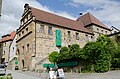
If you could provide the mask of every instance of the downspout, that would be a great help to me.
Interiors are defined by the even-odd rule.
[[[36,58],[36,18],[34,18],[35,26],[35,55],[34,55]]]
[[[34,18],[35,26],[35,53],[34,57],[36,57],[36,18]],[[34,68],[36,72],[36,62],[35,64],[35,68]]]

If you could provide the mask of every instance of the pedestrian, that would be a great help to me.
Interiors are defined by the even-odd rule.
[[[47,74],[46,72],[47,76],[46,74],[47,78],[48,79],[49,79],[49,72],[50,70],[49,63],[46,70]]]

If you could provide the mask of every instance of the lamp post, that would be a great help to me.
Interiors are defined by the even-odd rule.
[[[0,0],[0,17],[1,17],[2,5],[2,0]]]

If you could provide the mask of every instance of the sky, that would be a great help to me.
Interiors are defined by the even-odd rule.
[[[109,27],[114,26],[120,29],[120,0],[3,0],[2,9],[2,16],[0,18],[0,36],[10,33],[12,31],[16,31],[16,29],[20,26],[19,22],[20,23],[21,16],[23,12],[25,2],[26,3],[27,3],[31,6],[42,10],[56,14],[61,16],[75,20],[80,16],[79,13],[83,13],[84,14],[88,12],[89,12],[94,16],[104,23],[106,25]]]

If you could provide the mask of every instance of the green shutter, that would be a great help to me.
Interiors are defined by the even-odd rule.
[[[56,30],[56,46],[60,47],[61,45],[61,30]]]

